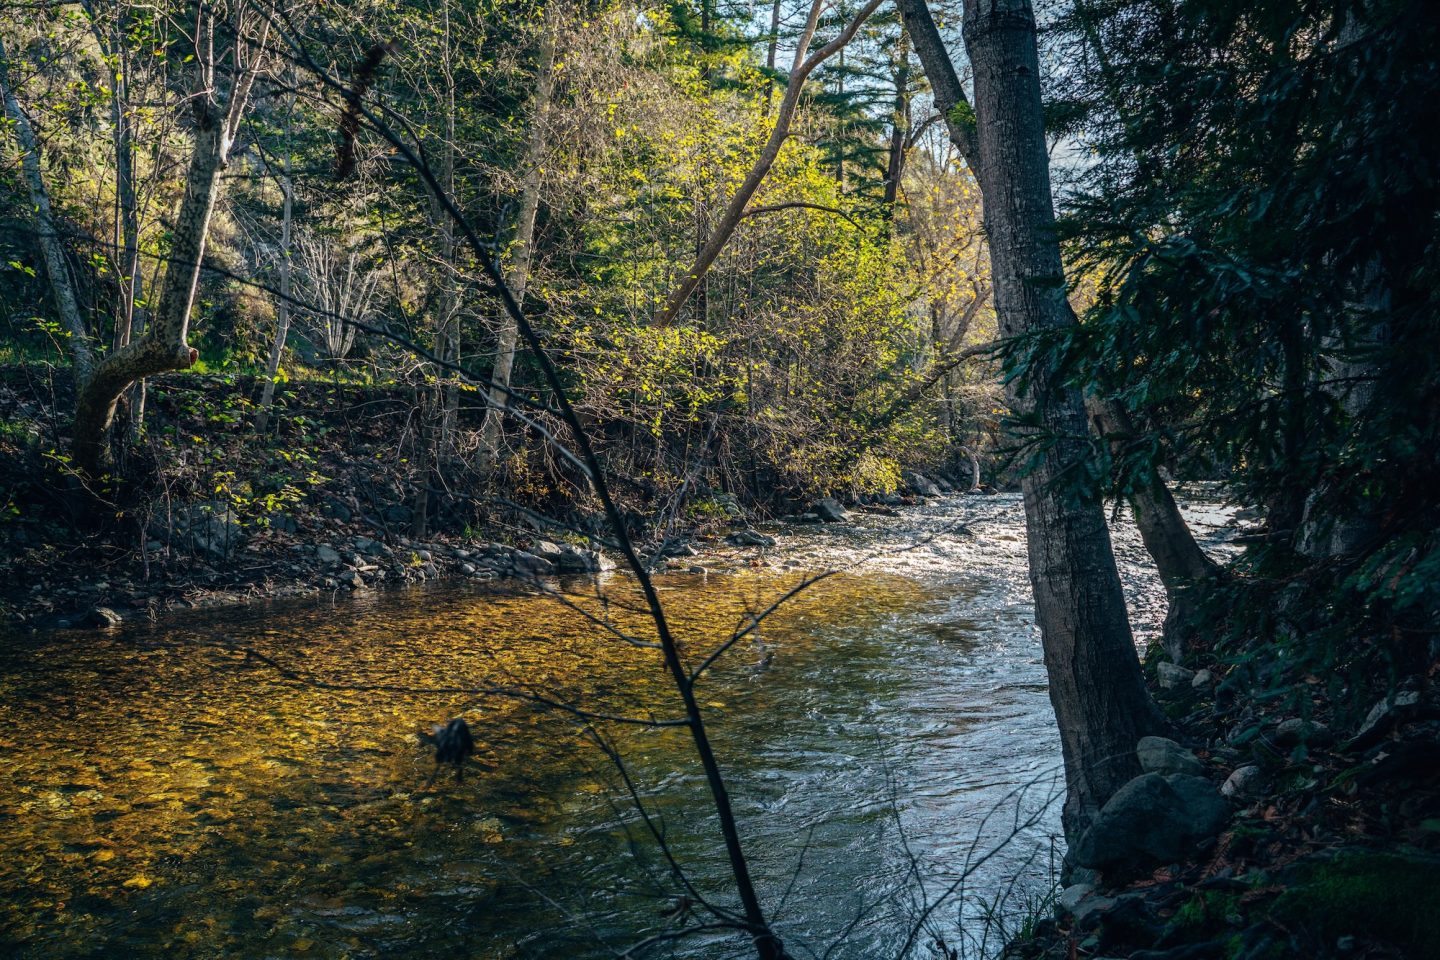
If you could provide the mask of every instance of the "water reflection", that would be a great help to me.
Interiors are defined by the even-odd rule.
[[[553,598],[450,588],[370,595],[337,605],[289,604],[173,620],[159,628],[10,642],[0,654],[0,830],[0,949],[15,956],[603,957],[649,933],[675,929],[675,881],[609,763],[572,716],[536,702],[463,690],[521,685],[596,711],[667,717],[677,714],[657,652],[625,643]],[[788,605],[724,660],[701,690],[763,892],[793,949],[820,948],[846,932],[845,957],[890,954],[921,902],[958,878],[963,863],[1010,831],[1008,793],[1052,778],[1057,753],[1029,607],[1016,502],[1008,498],[956,498],[906,518],[794,534],[788,554],[813,569],[934,539],[818,585]],[[702,893],[727,903],[723,852],[683,730],[609,726],[646,804]],[[779,567],[666,577],[662,596],[694,662],[800,576]],[[430,792],[419,791],[434,767],[415,733],[460,712],[475,730],[478,763],[460,786],[442,776]],[[1056,821],[1052,811],[967,883],[986,895],[1029,863],[1032,883]],[[615,628],[645,640],[649,629],[626,577],[609,578],[602,600],[583,582],[572,601]],[[734,941],[668,943],[649,955],[726,956]],[[1137,608],[1154,607],[1154,585],[1139,568],[1128,571]],[[311,681],[299,684],[248,650]],[[942,927],[956,916],[949,906],[934,916]]]

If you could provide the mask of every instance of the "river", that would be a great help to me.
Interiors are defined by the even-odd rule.
[[[564,596],[457,585],[188,614],[110,634],[75,633],[4,639],[0,660],[0,955],[20,957],[585,958],[611,956],[648,937],[660,938],[639,957],[745,957],[743,945],[717,931],[665,937],[702,926],[618,772],[573,714],[524,695],[627,716],[676,717],[675,699],[655,651],[615,637],[649,635],[630,578],[565,582]],[[796,957],[889,958],[919,925],[913,956],[930,957],[937,936],[973,957],[1004,931],[983,915],[1014,916],[1049,889],[1058,855],[1058,748],[1025,571],[1023,519],[1018,497],[957,497],[837,526],[784,528],[776,557],[752,567],[742,552],[713,572],[664,574],[656,582],[692,663],[808,573],[840,569],[786,604],[732,651],[698,687],[763,899]],[[602,724],[655,828],[697,894],[732,907],[717,821],[687,737],[681,729]],[[1140,641],[1156,631],[1165,602],[1133,527],[1116,525],[1116,550]],[[470,721],[479,749],[463,783],[444,773],[427,788],[434,765],[415,733],[459,713]],[[1226,511],[1201,504],[1188,514],[1208,546],[1224,549]]]

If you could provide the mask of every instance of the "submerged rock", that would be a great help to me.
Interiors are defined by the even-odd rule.
[[[1217,835],[1230,818],[1230,808],[1208,780],[1192,775],[1147,773],[1122,786],[1102,809],[1074,849],[1074,863],[1113,874],[1135,875],[1162,865],[1177,862],[1193,852],[1196,845]]]

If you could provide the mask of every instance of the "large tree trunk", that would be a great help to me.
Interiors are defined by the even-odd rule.
[[[1034,415],[1045,444],[1023,483],[1031,577],[1053,704],[1061,734],[1068,786],[1063,819],[1067,839],[1076,840],[1108,798],[1140,771],[1134,747],[1141,737],[1161,729],[1164,723],[1144,687],[1101,503],[1077,501],[1063,486],[1089,453],[1083,397],[1059,376],[1040,373],[1023,388],[1009,386],[1010,403],[1021,416]],[[1034,15],[1028,0],[971,0],[965,8],[964,38],[975,73],[976,172],[982,191],[998,318],[1004,337],[1025,336],[1072,323],[1055,226],[1044,131]]]
[[[536,84],[531,107],[531,124],[521,202],[510,260],[505,279],[517,303],[523,307],[532,262],[534,231],[539,206],[547,141],[548,117],[553,96],[556,20],[551,4],[541,39]],[[496,354],[491,374],[487,405],[482,422],[478,466],[483,474],[493,469],[498,454],[517,345],[517,327],[510,317],[502,314],[498,331]]]
[[[94,349],[81,315],[56,225],[48,193],[44,183],[39,145],[34,130],[16,98],[8,75],[6,51],[0,39],[0,91],[3,95],[5,112],[16,132],[30,203],[34,212],[41,250],[62,326],[69,338],[77,383],[85,381],[90,375],[95,363]]]

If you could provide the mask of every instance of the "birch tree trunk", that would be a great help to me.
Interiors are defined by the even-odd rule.
[[[527,147],[520,209],[517,217],[514,241],[504,278],[518,305],[523,306],[531,268],[535,222],[538,213],[547,145],[548,122],[554,87],[555,38],[559,21],[552,1],[547,10],[539,51],[536,84],[531,106],[531,129]],[[514,320],[503,314],[498,329],[496,353],[481,429],[478,466],[482,473],[490,473],[498,457],[505,410],[509,401],[509,388],[515,359],[518,333]]]
[[[0,38],[0,89],[3,93],[5,112],[16,132],[28,195],[38,228],[41,251],[62,326],[69,339],[76,381],[80,383],[88,379],[95,364],[94,347],[80,314],[73,284],[66,263],[48,193],[45,186],[38,140],[29,119],[21,108],[9,78],[7,54]]]
[[[1013,384],[1007,388],[1011,404],[1021,416],[1033,416],[1042,435],[1049,438],[1023,482],[1030,574],[1049,681],[1049,691],[1061,734],[1067,784],[1063,821],[1068,840],[1076,841],[1111,794],[1140,771],[1135,749],[1138,739],[1165,726],[1144,687],[1101,503],[1077,503],[1063,488],[1064,478],[1088,456],[1088,426],[1081,392],[1057,376],[1040,374],[1022,390]],[[1032,334],[1072,323],[1055,226],[1043,122],[1035,21],[1029,0],[971,0],[965,6],[964,39],[975,74],[976,171],[983,197],[997,312],[1005,338]]]

